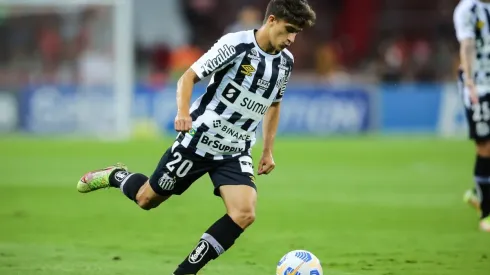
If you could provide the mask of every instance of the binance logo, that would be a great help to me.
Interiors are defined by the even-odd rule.
[[[243,74],[248,76],[252,76],[252,72],[253,73],[255,72],[255,68],[251,65],[241,65],[242,69],[241,73],[243,73]]]
[[[482,29],[484,25],[484,22],[480,20],[478,20],[476,25],[478,29]]]

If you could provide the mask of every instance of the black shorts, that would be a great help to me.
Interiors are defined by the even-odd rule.
[[[194,150],[184,147],[177,142],[165,152],[149,181],[152,188],[156,193],[163,196],[176,195],[180,195],[188,189],[194,182],[208,172],[214,186],[214,194],[220,197],[219,187],[225,185],[247,185],[256,189],[253,164],[251,156],[245,154],[240,156],[218,160],[209,159],[196,154]]]
[[[469,137],[477,142],[490,140],[490,94],[487,94],[481,97],[480,96],[479,104],[469,104],[466,102],[465,106],[466,112],[466,116],[468,124],[469,130]]]

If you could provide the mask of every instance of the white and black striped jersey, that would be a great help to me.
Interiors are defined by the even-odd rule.
[[[476,47],[475,55],[472,61],[476,89],[481,96],[490,92],[490,3],[484,3],[478,0],[461,0],[456,7],[453,16],[455,30],[458,41],[462,41],[466,39],[474,39]],[[465,104],[469,107],[469,98],[467,89],[463,89],[464,91]],[[460,70],[460,77],[463,82],[462,73]]]
[[[255,37],[255,30],[225,34],[201,57],[190,68],[202,79],[212,74],[212,76],[205,93],[192,104],[190,111],[193,122],[191,131],[185,134],[179,134],[177,140],[185,147],[195,149],[196,154],[217,160],[246,154],[250,154],[250,150],[256,140],[255,132],[264,115],[272,103],[281,101],[287,84],[293,68],[293,56],[287,49],[273,55],[265,52],[258,46]]]

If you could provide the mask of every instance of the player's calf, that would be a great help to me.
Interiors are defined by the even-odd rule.
[[[196,274],[201,269],[210,261],[215,259],[229,249],[243,232],[245,228],[249,226],[254,222],[255,218],[256,190],[250,186],[246,185],[224,185],[219,188],[220,194],[224,201],[227,209],[227,214],[214,223],[203,235],[194,249],[178,267],[175,271],[174,275]]]
[[[158,206],[163,202],[167,200],[170,196],[162,196],[155,193],[151,186],[150,187],[149,181],[146,181],[144,185],[141,187],[136,195],[136,202],[141,208],[145,210],[149,210]]]
[[[148,177],[142,174],[138,173],[131,173],[127,171],[115,171],[109,176],[110,184],[115,187],[119,187],[124,194],[131,200],[133,201],[144,210],[149,210],[158,206],[161,202],[165,201],[169,197],[163,197],[155,193],[150,186]]]
[[[475,164],[474,173],[475,180],[477,187],[477,189],[480,199],[481,219],[490,216],[490,141],[478,141],[477,144],[477,156]]]

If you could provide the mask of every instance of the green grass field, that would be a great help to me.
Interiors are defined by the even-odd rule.
[[[257,177],[259,197],[256,223],[244,234],[232,249],[203,270],[203,275],[226,274],[241,275],[256,274],[273,275],[278,260],[291,249],[307,249],[316,254],[324,264],[324,275],[490,275],[490,235],[477,231],[477,213],[461,202],[463,191],[472,186],[473,146],[466,140],[444,140],[413,136],[403,138],[369,137],[318,139],[289,138],[277,140],[275,158],[278,166],[272,175]],[[0,274],[5,275],[88,275],[139,275],[170,274],[193,247],[203,232],[225,212],[222,201],[212,195],[212,185],[207,176],[199,181],[182,196],[173,198],[156,209],[145,212],[114,189],[85,194],[76,193],[76,183],[84,172],[119,161],[126,162],[132,171],[151,173],[164,150],[171,144],[171,140],[116,143],[18,138],[0,138]],[[254,150],[260,154],[261,144]]]

